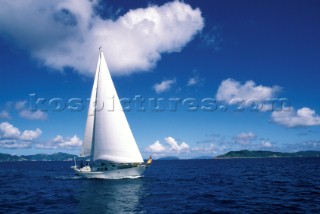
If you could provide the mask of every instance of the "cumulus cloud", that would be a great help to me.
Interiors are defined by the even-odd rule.
[[[256,85],[256,83],[255,82],[251,80],[247,81],[243,84],[242,83],[235,80],[228,78],[230,79],[223,80],[220,85],[216,94],[216,97],[217,101],[222,101],[226,103],[230,103],[231,101],[235,99],[239,99],[247,101],[251,99],[253,99],[259,101],[264,101],[266,100],[274,97],[276,93],[280,91],[280,87],[278,86],[274,86],[270,87],[261,85]]]
[[[131,10],[114,20],[110,19],[104,19],[97,15],[93,8],[100,2],[84,0],[58,0],[54,1],[32,0],[8,1],[2,2],[0,10],[0,26],[2,33],[24,48],[29,50],[32,56],[40,60],[46,65],[56,69],[73,68],[83,74],[93,74],[95,68],[98,48],[102,45],[111,71],[117,74],[127,74],[138,71],[147,71],[154,67],[163,53],[179,52],[199,32],[204,28],[204,22],[200,10],[191,8],[188,4],[178,1],[167,3],[161,6],[151,5],[146,8],[140,8]]]
[[[0,148],[14,149],[21,148],[31,148],[35,143],[35,148],[44,149],[59,149],[57,148],[65,149],[69,149],[81,147],[83,141],[76,135],[69,137],[63,137],[60,135],[58,135],[52,139],[46,142],[40,143],[36,141],[42,135],[42,130],[38,128],[34,130],[28,130],[20,131],[18,128],[7,122],[2,122],[4,123],[0,123]]]
[[[189,145],[184,142],[183,141],[180,145],[174,138],[170,137],[168,137],[163,140],[169,145],[165,146],[160,143],[160,141],[156,141],[156,142],[148,146],[145,150],[149,152],[160,153],[166,153],[170,154],[175,153],[184,153],[189,152]]]
[[[24,130],[21,135],[21,131],[18,128],[7,122],[2,122],[4,123],[0,123],[0,147],[3,148],[8,148],[12,149],[21,148],[27,148],[31,147],[31,145],[42,133],[42,131],[38,128],[35,130]]]
[[[312,109],[305,107],[301,108],[296,111],[293,109],[290,111],[276,111],[272,112],[271,117],[274,122],[287,127],[306,126],[319,126],[320,124],[320,116],[316,114],[316,112]]]
[[[3,138],[7,139],[8,138],[18,138],[20,135],[20,131],[19,129],[15,127],[11,124],[7,122],[4,122],[0,124],[0,133],[1,133],[0,137]]]
[[[180,153],[181,152],[185,152],[189,151],[189,145],[184,142],[183,142],[179,145],[175,139],[171,137],[166,137],[168,138],[165,138],[166,143],[170,145],[170,150],[176,152]]]
[[[76,135],[74,135],[74,136],[70,138],[66,137],[68,138],[63,138],[63,137],[59,135],[57,136],[53,139],[54,144],[55,143],[58,143],[58,146],[63,148],[70,147],[78,147],[82,146],[82,140]]]
[[[158,139],[156,142],[148,146],[145,150],[149,152],[159,153],[167,151],[166,150],[166,149],[159,141]]]
[[[71,149],[81,147],[82,143],[82,140],[76,135],[75,135],[71,137],[62,137],[61,135],[57,135],[57,136],[47,142],[43,143],[40,143],[36,144],[36,148],[41,149],[59,149],[57,148],[66,149]]]
[[[21,134],[20,138],[21,140],[30,141],[37,139],[42,133],[42,131],[38,128],[35,130],[26,130]]]
[[[0,119],[10,119],[11,117],[9,113],[10,112],[8,112],[4,110],[0,112]]]
[[[256,140],[257,136],[253,133],[252,132],[248,132],[246,133],[244,132],[237,135],[232,138],[236,144],[237,143],[243,145],[247,145],[251,143],[252,141]]]
[[[173,85],[176,81],[175,79],[171,80],[164,80],[161,82],[154,85],[153,88],[156,92],[158,94],[165,92],[170,90]]]

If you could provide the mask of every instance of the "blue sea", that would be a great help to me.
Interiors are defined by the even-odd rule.
[[[269,159],[234,159],[212,160],[155,160],[150,168],[148,168],[143,178],[112,180],[86,179],[76,176],[71,169],[72,162],[8,162],[0,163],[0,213],[132,213],[282,213],[320,213],[320,158],[271,158]]]

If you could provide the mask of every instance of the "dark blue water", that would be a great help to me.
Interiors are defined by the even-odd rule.
[[[70,167],[72,162],[22,162],[0,163],[0,213],[258,213],[320,213],[320,158],[289,158],[275,159],[241,159],[219,160],[195,160],[155,161],[147,170],[144,178],[134,179],[110,180],[86,179],[76,177]]]

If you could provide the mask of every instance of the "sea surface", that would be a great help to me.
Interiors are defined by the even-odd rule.
[[[0,213],[132,213],[282,213],[320,213],[320,158],[271,158],[269,159],[234,159],[212,160],[165,160],[159,161],[155,160],[150,168],[148,168],[143,178],[112,180],[86,179],[76,176],[70,167],[73,162],[10,162],[0,163]]]

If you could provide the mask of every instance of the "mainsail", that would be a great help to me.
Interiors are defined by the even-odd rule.
[[[95,80],[92,91],[84,139],[81,156],[86,156],[91,155],[91,160],[95,161],[98,160],[108,161],[116,163],[142,163],[143,160],[132,133],[122,108],[109,71],[102,51],[100,52]],[[99,105],[99,108],[94,107]]]

